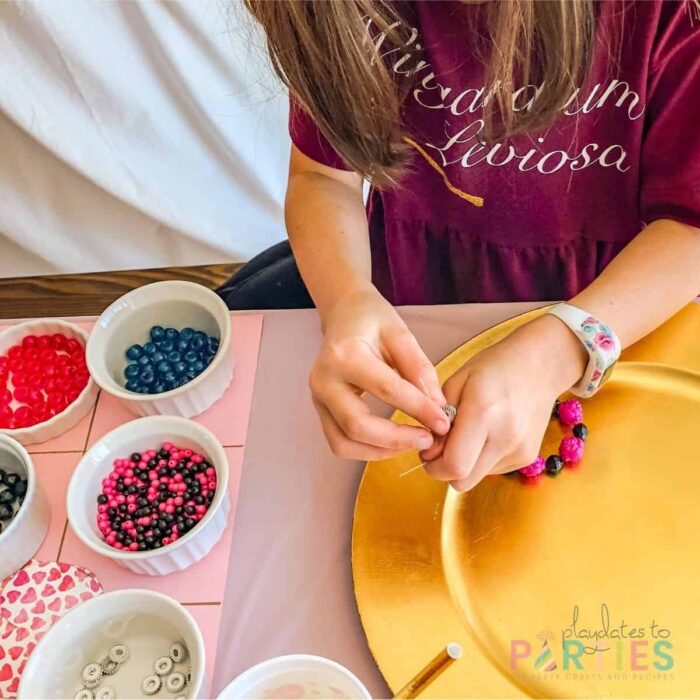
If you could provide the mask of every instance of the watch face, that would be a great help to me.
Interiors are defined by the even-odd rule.
[[[603,373],[599,383],[599,387],[603,385],[609,378],[617,362],[613,362]]]

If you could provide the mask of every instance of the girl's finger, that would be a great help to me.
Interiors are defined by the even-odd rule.
[[[389,449],[395,453],[412,449],[428,449],[434,441],[430,432],[421,427],[396,424],[389,420],[373,415],[367,405],[352,388],[339,382],[333,382],[326,385],[317,397],[324,405],[341,431],[352,441]]]
[[[374,354],[368,350],[350,362],[346,362],[339,367],[341,376],[347,383],[366,391],[385,403],[413,417],[433,433],[444,434],[449,431],[449,422],[438,403],[426,396],[424,392],[402,377]]]
[[[466,479],[473,469],[484,447],[487,437],[486,428],[475,410],[471,409],[469,402],[462,402],[458,407],[457,415],[446,439],[446,443],[442,454],[436,459],[426,465],[425,469],[430,475],[439,480],[450,481]]]
[[[320,418],[323,431],[333,453],[339,457],[364,461],[388,459],[395,453],[391,450],[366,444],[349,439],[341,430],[329,412],[322,403],[314,399],[313,401]]]
[[[477,485],[480,481],[491,473],[496,473],[495,471],[500,463],[501,451],[501,447],[492,440],[487,439],[485,444],[471,471],[467,477],[452,481],[451,486],[456,490],[460,492],[465,492]]]
[[[447,402],[440,385],[436,369],[423,351],[414,335],[407,330],[407,328],[388,331],[383,339],[385,349],[393,365],[405,379],[421,390],[440,406],[444,406]]]

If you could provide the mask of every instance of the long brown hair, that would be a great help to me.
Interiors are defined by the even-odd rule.
[[[368,37],[368,25],[385,34],[387,42],[401,47],[408,29],[399,19],[390,0],[245,0],[245,5],[265,30],[268,48],[275,70],[296,100],[313,117],[320,130],[349,166],[379,186],[396,182],[406,163],[407,151],[400,122],[401,88],[388,65],[377,57],[376,47]],[[544,127],[554,119],[587,72],[593,51],[595,32],[595,0],[490,0],[485,7],[490,43],[485,57],[486,83],[493,97],[484,107],[485,133],[487,141]],[[547,83],[547,90],[540,92],[529,110],[514,111],[511,96],[516,85]]]

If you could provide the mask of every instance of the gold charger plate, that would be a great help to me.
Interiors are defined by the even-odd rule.
[[[516,475],[488,478],[468,494],[458,494],[420,471],[398,476],[420,461],[415,452],[367,465],[358,494],[353,531],[352,558],[356,600],[371,651],[390,687],[396,692],[448,642],[460,642],[465,654],[423,693],[423,697],[448,698],[541,697],[687,697],[700,695],[700,583],[700,450],[700,307],[691,307],[626,353],[607,385],[584,406],[591,433],[582,465],[528,484]],[[465,343],[437,366],[442,381],[454,373],[467,359],[535,316],[535,312],[508,321]],[[562,430],[553,422],[545,439],[544,455],[555,451]],[[405,423],[410,419],[397,412],[393,419]]]

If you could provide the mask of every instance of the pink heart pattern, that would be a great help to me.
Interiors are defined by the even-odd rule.
[[[29,656],[38,642],[53,624],[64,614],[81,603],[101,593],[102,587],[92,571],[63,562],[45,562],[31,560],[15,574],[0,582],[0,643],[0,698],[16,698],[20,677]]]

